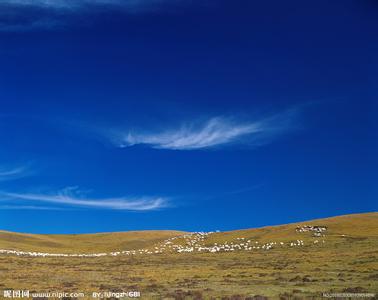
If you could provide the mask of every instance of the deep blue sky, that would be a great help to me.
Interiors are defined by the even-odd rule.
[[[84,0],[60,0],[51,5],[41,0],[0,1],[0,230],[46,233],[72,233],[153,229],[206,230],[227,230],[293,222],[308,219],[377,210],[378,90],[378,4],[374,1],[209,1],[147,0],[130,1],[102,0],[90,5]]]

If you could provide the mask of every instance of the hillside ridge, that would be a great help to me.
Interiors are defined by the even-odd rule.
[[[226,245],[232,242],[235,246],[239,243],[243,249],[260,249],[242,241],[251,241],[265,245],[262,249],[270,249],[277,245],[300,245],[331,241],[339,241],[348,239],[358,239],[370,237],[378,237],[378,212],[344,215],[339,216],[281,225],[270,226],[221,232],[207,232],[191,233],[180,231],[158,230],[129,231],[123,232],[88,234],[26,234],[0,231],[0,250],[27,251],[46,253],[91,253],[112,252],[127,253],[131,251],[142,251],[153,252],[144,249],[166,249],[166,246],[173,243],[173,249],[182,251],[205,250],[211,251],[223,245],[220,249],[225,250]],[[324,232],[311,229],[313,227],[324,227]],[[304,229],[309,225],[310,229]],[[168,247],[172,250],[172,244]]]

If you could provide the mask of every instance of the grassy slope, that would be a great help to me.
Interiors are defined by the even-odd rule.
[[[29,258],[6,256],[0,256],[0,289],[12,288],[16,289],[80,291],[138,290],[142,292],[142,299],[219,299],[225,296],[235,295],[234,299],[244,299],[248,296],[260,294],[267,296],[271,299],[304,299],[308,297],[321,298],[322,292],[378,292],[378,213],[368,213],[343,216],[286,225],[218,233],[210,236],[207,243],[230,241],[243,237],[261,241],[289,241],[299,238],[305,241],[305,247],[280,247],[267,251],[245,251],[229,253],[209,253],[146,255],[130,257],[124,256],[87,259],[41,258]],[[162,234],[168,236],[175,236],[181,232],[137,232],[94,235],[38,236],[9,233],[18,243],[7,240],[0,239],[0,248],[33,245],[38,241],[58,242],[65,246],[59,250],[68,250],[69,245],[85,245],[92,250],[98,242],[104,248],[113,248],[129,241],[131,245],[138,247],[141,241],[146,247],[156,242],[155,238],[163,238]],[[296,233],[295,228],[300,224],[329,226],[324,244],[313,244],[314,237],[309,233]],[[33,243],[21,242],[21,237],[34,238]],[[45,250],[54,249],[48,245],[42,245]],[[107,240],[110,245],[103,246]]]
[[[277,226],[271,226],[254,229],[237,230],[233,231],[217,233],[211,236],[208,240],[209,244],[215,242],[221,242],[233,240],[244,237],[244,238],[256,240],[262,242],[277,241],[281,241],[285,242],[295,240],[299,238],[305,241],[313,240],[310,233],[297,233],[295,230],[297,226],[310,225],[328,226],[327,236],[327,240],[331,240],[338,239],[345,235],[344,239],[352,238],[357,238],[378,237],[378,213],[366,213],[364,214],[354,214],[309,221]]]
[[[96,253],[143,248],[145,248],[171,237],[183,234],[183,232],[177,231],[138,231],[122,232],[108,233],[69,235],[50,235],[28,234],[15,233],[11,232],[0,231],[0,249],[10,249],[28,251],[36,251],[52,253]]]
[[[37,251],[53,253],[94,253],[114,251],[136,249],[151,247],[160,242],[171,237],[185,234],[185,232],[179,231],[137,231],[93,234],[49,235],[26,234],[0,231],[0,249],[11,249],[29,251]],[[378,237],[378,213],[367,213],[363,214],[354,214],[285,225],[264,227],[255,229],[249,229],[215,233],[207,238],[205,244],[211,245],[215,242],[220,243],[234,241],[238,238],[242,237],[263,243],[271,241],[281,241],[285,242],[303,238],[304,242],[313,240],[310,233],[296,233],[295,228],[302,225],[323,225],[328,226],[327,239],[329,241],[336,239],[340,239],[341,235],[345,235],[342,239],[351,239],[373,237]],[[179,239],[176,243],[180,243]]]

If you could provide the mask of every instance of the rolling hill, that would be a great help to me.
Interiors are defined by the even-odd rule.
[[[146,231],[69,235],[38,235],[0,231],[0,249],[6,249],[52,253],[91,253],[120,251],[118,256],[108,255],[101,257],[44,257],[9,254],[0,251],[0,290],[5,289],[40,291],[50,291],[85,292],[85,296],[77,299],[91,299],[91,292],[118,291],[140,291],[143,299],[222,299],[226,300],[265,299],[320,299],[324,293],[370,293],[372,300],[378,291],[378,212],[348,215],[283,225],[223,232],[203,233],[192,233],[177,231]]]
[[[0,231],[0,249],[7,249],[27,251],[38,251],[52,253],[94,252],[105,252],[114,251],[135,249],[147,247],[169,238],[183,234],[183,232],[177,231],[139,231],[119,232],[109,233],[53,235],[14,233],[15,232]]]
[[[137,250],[156,246],[167,240],[175,237],[175,244],[181,245],[186,243],[188,239],[183,237],[189,232],[164,230],[158,231],[151,230],[149,231],[137,231],[106,233],[88,234],[29,234],[0,231],[0,249],[6,249],[26,251],[37,251],[51,253],[95,253],[128,250]],[[340,216],[284,225],[262,227],[262,228],[238,230],[223,232],[216,232],[206,236],[202,244],[209,245],[224,243],[243,239],[257,241],[261,243],[265,243],[273,241],[286,242],[294,241],[299,238],[307,242],[314,240],[313,234],[309,233],[305,233],[299,234],[295,228],[308,225],[315,226],[325,226],[327,229],[325,235],[328,242],[340,240],[348,240],[370,238],[374,238],[378,237],[378,213],[365,213]]]

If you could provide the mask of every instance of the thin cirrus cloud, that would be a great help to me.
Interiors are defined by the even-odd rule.
[[[23,205],[22,205],[0,205],[0,210],[65,210],[62,208],[51,207],[43,206]]]
[[[167,2],[169,0],[0,0],[0,4],[16,7],[37,7],[51,9],[81,9],[86,7],[95,6],[113,5],[124,8],[129,9],[144,9],[163,2]],[[170,0],[171,3],[175,0]]]
[[[100,13],[106,10],[112,10],[123,13],[130,14],[136,14],[163,9],[165,4],[178,4],[186,0],[0,0],[0,31],[7,32],[63,29],[67,27],[70,23],[78,24],[77,20],[81,21],[80,15],[85,14]]]
[[[111,139],[117,146],[122,148],[137,145],[146,145],[152,148],[158,149],[177,150],[196,150],[212,148],[233,144],[245,144],[251,147],[259,146],[270,142],[276,138],[286,133],[295,127],[296,112],[293,109],[284,113],[275,115],[267,118],[252,122],[239,122],[234,119],[219,117],[212,118],[203,123],[188,123],[176,128],[170,128],[160,131],[155,132],[135,131],[118,132],[111,135]]]
[[[0,181],[4,181],[13,180],[24,177],[30,174],[31,173],[28,166],[24,165],[26,166],[20,166],[9,168],[4,167],[0,167]]]
[[[80,197],[71,193],[72,189],[68,188],[54,194],[28,193],[18,193],[0,192],[0,199],[4,202],[8,205],[10,201],[13,204],[16,200],[36,203],[40,202],[54,205],[61,205],[71,207],[81,207],[103,209],[137,211],[146,211],[157,210],[167,206],[167,199],[160,197],[147,197],[129,198],[125,197],[97,199]],[[31,209],[32,206],[25,206]]]

